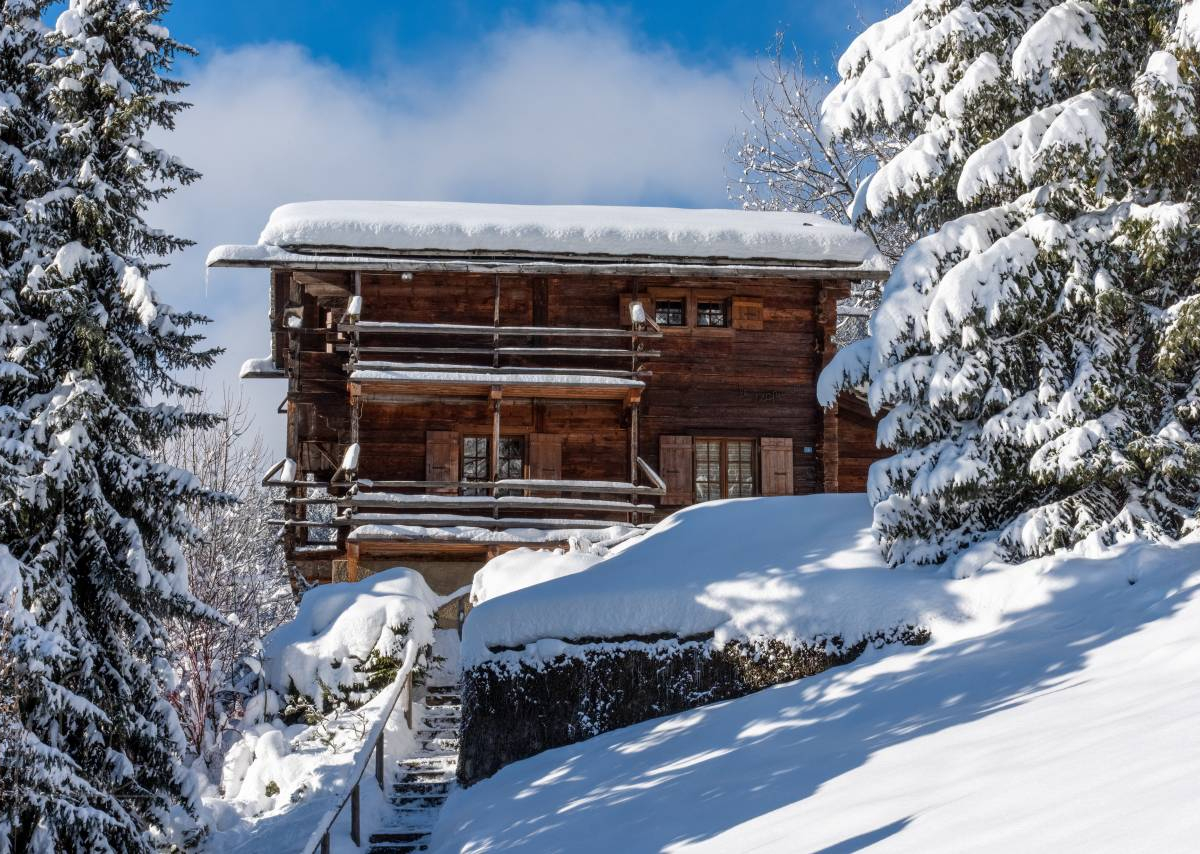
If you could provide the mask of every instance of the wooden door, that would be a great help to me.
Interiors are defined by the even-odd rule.
[[[662,506],[683,506],[693,503],[693,441],[691,436],[669,436],[665,435],[660,437],[660,473],[667,486],[666,494],[661,499]]]
[[[451,431],[426,431],[426,481],[456,482],[460,481],[459,466],[460,451],[458,433]],[[444,487],[430,490],[437,493],[448,494],[457,494],[457,489]]]
[[[793,440],[789,438],[763,438],[760,442],[760,463],[762,496],[790,495],[794,494],[793,471]]]
[[[536,480],[560,480],[562,476],[562,447],[563,437],[559,435],[536,433],[528,435],[528,478]]]

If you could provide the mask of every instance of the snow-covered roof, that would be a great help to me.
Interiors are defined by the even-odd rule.
[[[811,214],[736,210],[606,206],[524,205],[395,201],[322,201],[288,204],[274,210],[256,246],[220,246],[209,255],[208,264],[217,265],[284,259],[294,252],[477,256],[518,254],[540,258],[582,257],[726,260],[857,265],[874,271],[885,268],[870,239],[861,232]]]

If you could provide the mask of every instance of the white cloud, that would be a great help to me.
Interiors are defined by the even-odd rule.
[[[188,98],[196,105],[183,116],[167,147],[205,175],[201,182],[180,192],[156,214],[156,223],[198,243],[156,276],[155,287],[166,301],[211,315],[210,340],[227,349],[208,381],[211,386],[234,381],[241,360],[266,353],[267,276],[262,272],[214,271],[204,288],[203,256],[214,244],[254,242],[271,209],[284,202],[318,198],[377,198],[531,202],[632,203],[726,206],[723,147],[737,126],[744,88],[754,74],[750,61],[715,69],[689,66],[667,50],[637,45],[621,25],[571,6],[540,25],[502,30],[431,67],[396,67],[366,79],[314,60],[294,44],[266,44],[213,55],[192,67]],[[259,381],[245,384],[259,423],[273,447],[281,448],[283,430],[273,412],[285,392],[282,383]]]

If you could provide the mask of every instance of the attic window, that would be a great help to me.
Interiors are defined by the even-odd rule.
[[[685,303],[684,299],[664,299],[655,301],[655,319],[657,324],[661,326],[684,326],[686,318]]]

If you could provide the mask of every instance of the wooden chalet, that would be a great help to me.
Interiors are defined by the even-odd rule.
[[[619,541],[685,504],[722,498],[864,490],[867,465],[875,458],[874,421],[857,400],[826,412],[815,401],[816,376],[831,357],[837,306],[854,280],[885,277],[868,240],[852,230],[801,214],[631,208],[327,202],[284,206],[275,212],[257,245],[217,247],[208,258],[211,267],[252,267],[270,270],[270,356],[245,363],[243,378],[286,378],[287,456],[266,477],[284,491],[280,519],[288,557],[310,580],[351,579],[398,563],[418,569],[441,594],[460,588],[489,557],[512,547]]]

